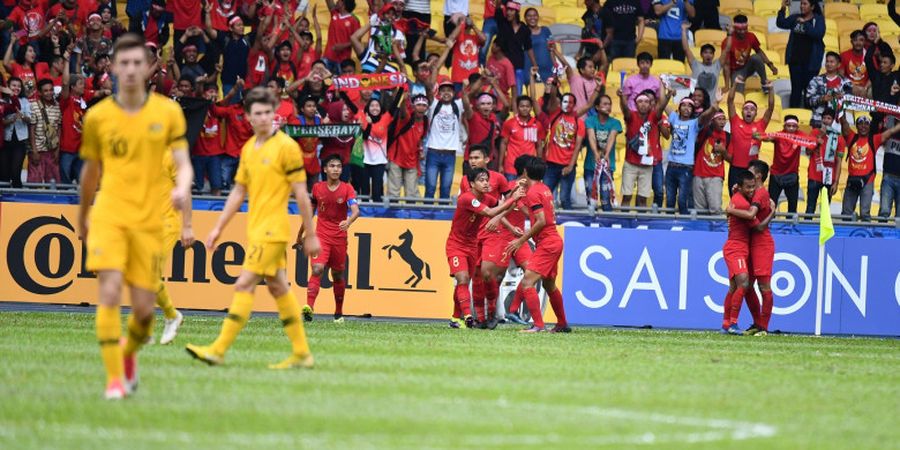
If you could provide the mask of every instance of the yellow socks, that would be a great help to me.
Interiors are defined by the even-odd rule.
[[[300,319],[300,308],[296,298],[293,292],[289,290],[286,294],[275,299],[279,314],[281,320],[286,334],[291,341],[293,354],[301,356],[308,355],[310,352],[302,322]]]
[[[148,319],[143,323],[136,319],[133,313],[128,315],[127,327],[128,333],[126,343],[123,351],[124,355],[132,355],[138,351],[143,346],[151,332],[155,318],[155,315],[151,313]]]
[[[166,287],[164,283],[160,283],[160,287],[157,292],[156,300],[156,304],[162,309],[165,318],[170,320],[175,319],[177,315],[177,311],[172,302],[170,298]]]
[[[105,368],[107,376],[107,382],[114,380],[122,380],[124,372],[123,357],[123,352],[120,344],[121,332],[121,323],[120,310],[119,306],[111,307],[99,305],[97,308],[95,322],[97,338],[100,346],[101,355]]]
[[[232,303],[230,307],[221,329],[220,334],[211,346],[212,351],[223,356],[230,347],[238,334],[250,318],[254,296],[252,293],[239,292],[235,292]]]

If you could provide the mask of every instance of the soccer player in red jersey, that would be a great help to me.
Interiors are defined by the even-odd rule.
[[[754,175],[755,182],[757,187],[751,200],[751,205],[759,208],[754,218],[763,226],[758,226],[751,235],[750,246],[751,276],[750,283],[751,287],[757,281],[762,297],[762,303],[760,308],[758,299],[752,289],[746,296],[748,306],[754,319],[754,324],[743,334],[766,336],[773,307],[773,296],[770,284],[774,262],[775,244],[767,223],[763,225],[766,217],[773,216],[774,212],[771,206],[774,202],[767,191],[763,186],[769,174],[769,165],[761,160],[750,161],[749,171]]]
[[[313,318],[314,305],[320,289],[321,278],[326,268],[330,268],[334,292],[335,304],[334,323],[343,323],[342,310],[346,285],[344,275],[348,244],[347,231],[360,214],[355,192],[351,185],[340,180],[343,167],[340,154],[333,154],[326,157],[323,162],[327,179],[314,185],[312,191],[312,204],[318,215],[316,232],[321,244],[321,250],[312,259],[312,273],[309,279],[307,290],[307,304],[303,306],[302,312],[304,320],[308,322]],[[301,245],[304,228],[301,223],[296,245]],[[348,218],[348,208],[351,213]]]
[[[514,260],[523,270],[527,270],[527,261],[531,258],[533,251],[530,245],[523,245],[510,257],[505,252],[506,245],[524,234],[527,209],[524,202],[520,200],[514,209],[507,212],[505,216],[512,229],[497,227],[497,233],[491,235],[483,250],[482,265],[483,274],[487,279],[490,275],[499,282],[508,267],[510,260]],[[508,309],[505,317],[507,321],[523,325],[528,325],[517,312],[523,300],[520,290],[516,290],[513,300]],[[515,160],[514,165],[517,179],[510,182],[510,186],[514,186],[519,180],[525,180],[525,168],[528,162],[533,157],[526,155],[522,155]],[[500,244],[498,256],[497,254],[496,244]]]
[[[472,280],[472,294],[474,302],[478,327],[493,329],[498,324],[494,317],[499,286],[488,286],[486,280],[480,276],[474,276]],[[487,169],[490,159],[487,148],[483,145],[477,144],[470,147],[468,160],[470,169],[483,168],[489,171],[489,191],[484,194],[493,198],[488,205],[498,204],[503,196],[509,193],[508,183],[505,177],[498,172]],[[488,221],[482,220],[478,235],[478,255],[474,274],[482,274],[483,245],[488,236],[486,228]],[[472,191],[467,179],[463,178],[460,184],[460,193]],[[502,215],[491,220],[496,220],[495,224],[503,221]],[[454,314],[455,319],[459,317],[459,312],[455,307]],[[485,308],[486,299],[488,303]]]
[[[552,332],[572,332],[566,321],[561,292],[557,289],[556,280],[558,263],[563,251],[563,240],[556,229],[555,216],[553,208],[553,195],[549,188],[542,183],[547,166],[543,158],[529,158],[525,168],[527,193],[524,202],[529,212],[531,228],[520,237],[508,244],[505,251],[507,255],[513,255],[533,237],[537,247],[528,262],[525,274],[518,287],[532,315],[535,324],[522,332],[545,332],[536,285],[541,282],[549,297],[549,301],[558,321]]]
[[[484,217],[494,217],[512,207],[516,201],[524,196],[524,190],[520,187],[514,190],[512,195],[504,203],[491,207],[486,204],[493,201],[493,197],[486,195],[490,188],[489,180],[490,176],[486,169],[471,169],[467,175],[472,190],[461,194],[457,201],[457,207],[451,224],[451,228],[446,245],[446,251],[451,275],[456,279],[456,286],[454,292],[454,300],[459,306],[464,318],[465,325],[470,328],[474,327],[476,321],[471,314],[469,283],[476,267],[477,256],[477,246],[472,244],[477,241],[479,228]]]

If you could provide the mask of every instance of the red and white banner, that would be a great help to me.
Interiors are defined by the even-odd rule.
[[[402,73],[397,72],[395,73],[367,74],[345,75],[334,77],[330,89],[335,90],[353,91],[360,90],[375,90],[392,89],[400,86],[404,86],[407,82],[407,77]]]
[[[849,95],[845,95],[842,99],[842,108],[849,110],[871,112],[879,112],[896,116],[900,116],[900,105],[896,105],[888,103],[857,96]]]
[[[760,137],[764,139],[772,139],[790,142],[798,146],[811,149],[816,148],[818,145],[817,141],[805,135],[782,132],[775,132],[773,133],[766,133]]]

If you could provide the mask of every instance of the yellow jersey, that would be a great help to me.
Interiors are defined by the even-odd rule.
[[[246,186],[249,199],[248,216],[248,238],[250,242],[262,243],[267,242],[287,242],[291,240],[287,207],[292,183],[305,183],[306,177],[299,145],[292,139],[279,130],[261,146],[256,147],[256,136],[251,137],[243,146],[239,164],[234,182]]]
[[[163,156],[175,149],[187,149],[185,118],[179,104],[157,93],[150,93],[139,111],[132,113],[126,111],[111,97],[104,99],[88,110],[84,117],[80,154],[82,159],[98,161],[103,165],[100,189],[91,213],[91,221],[132,228],[147,229],[161,229],[166,208],[172,206],[168,196],[172,188],[163,179]]]

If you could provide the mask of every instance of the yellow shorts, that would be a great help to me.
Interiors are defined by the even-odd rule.
[[[163,238],[162,243],[161,262],[160,267],[163,268],[169,257],[176,243],[180,241],[181,237],[181,217],[167,217],[164,219]]]
[[[261,276],[275,276],[278,271],[286,268],[286,256],[287,242],[250,242],[246,248],[246,255],[242,269]]]
[[[154,291],[158,288],[161,271],[159,264],[160,260],[162,241],[162,230],[137,230],[119,226],[102,223],[92,222],[89,229],[87,243],[88,252],[86,264],[87,269],[94,272],[108,270],[121,272],[129,285],[150,291]]]

